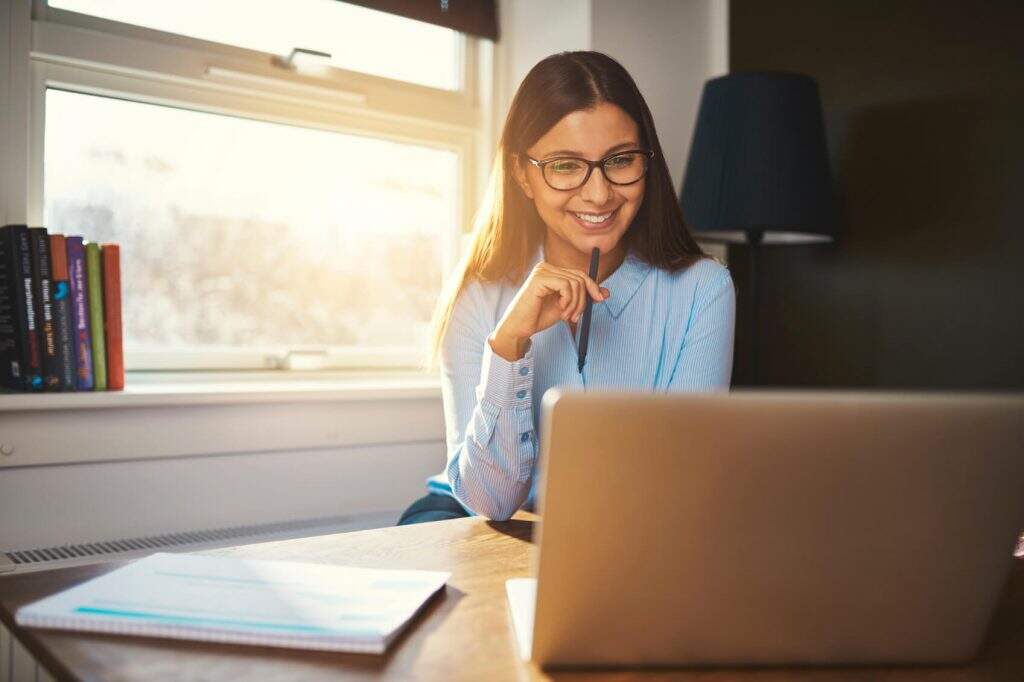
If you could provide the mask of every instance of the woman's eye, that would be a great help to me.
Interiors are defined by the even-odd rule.
[[[554,172],[559,173],[576,173],[583,169],[583,164],[577,161],[569,160],[560,160],[549,164],[549,168]]]
[[[607,160],[605,165],[609,168],[623,168],[629,166],[633,161],[633,155],[626,154],[624,155],[616,156]]]

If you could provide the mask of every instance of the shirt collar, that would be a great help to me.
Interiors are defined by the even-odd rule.
[[[611,295],[607,300],[602,302],[607,308],[613,317],[617,319],[638,290],[652,268],[652,266],[642,260],[631,251],[629,251],[620,266],[600,284],[611,291]],[[541,244],[534,258],[533,266],[543,260],[544,254],[543,244]]]

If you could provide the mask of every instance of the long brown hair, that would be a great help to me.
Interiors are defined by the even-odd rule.
[[[503,281],[513,285],[523,280],[533,255],[543,242],[546,230],[533,202],[515,183],[513,171],[516,156],[524,153],[565,116],[575,111],[591,109],[603,101],[617,105],[638,124],[641,145],[655,152],[648,171],[644,197],[631,226],[622,237],[626,249],[653,266],[673,271],[689,266],[705,255],[686,227],[648,106],[632,78],[621,64],[603,53],[587,51],[557,53],[542,60],[530,70],[515,94],[503,128],[484,200],[475,218],[471,246],[442,291],[432,320],[432,343],[427,364],[433,369],[459,293],[472,277],[486,282]]]

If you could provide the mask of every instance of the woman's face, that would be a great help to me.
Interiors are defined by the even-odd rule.
[[[608,182],[600,168],[595,168],[585,184],[574,190],[554,190],[545,182],[541,169],[525,160],[516,163],[516,178],[526,195],[533,200],[540,216],[546,225],[549,239],[556,238],[569,244],[581,253],[589,255],[593,248],[598,247],[603,255],[613,251],[631,224],[642,201],[645,187],[645,178],[629,185],[614,185]],[[555,157],[570,156],[597,161],[616,151],[641,148],[638,127],[631,117],[617,105],[603,102],[591,109],[575,111],[565,116],[527,151],[528,156],[541,161]]]

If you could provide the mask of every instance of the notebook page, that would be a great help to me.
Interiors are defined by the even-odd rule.
[[[159,553],[24,607],[15,616],[20,625],[139,634],[260,643],[272,645],[364,651],[383,651],[387,642],[446,581],[450,573],[423,571],[368,569],[292,562],[265,561],[201,555]]]

